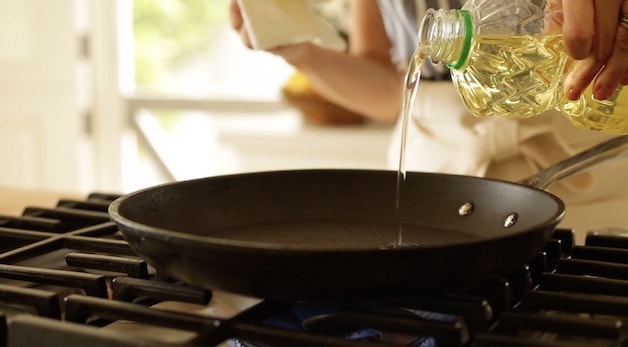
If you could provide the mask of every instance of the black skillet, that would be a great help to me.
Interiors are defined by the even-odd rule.
[[[396,205],[396,172],[367,170],[304,170],[264,172],[219,176],[156,186],[123,196],[112,203],[109,212],[134,250],[151,265],[180,280],[209,289],[221,290],[262,298],[285,299],[349,299],[392,297],[455,290],[461,286],[501,277],[519,269],[533,258],[544,245],[564,214],[565,207],[561,199],[541,189],[553,182],[612,158],[622,157],[628,149],[628,136],[615,138],[547,169],[519,184],[477,177],[411,172],[407,174],[398,209]],[[399,224],[403,227],[399,243]]]

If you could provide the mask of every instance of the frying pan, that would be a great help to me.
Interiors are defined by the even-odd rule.
[[[109,213],[132,248],[151,265],[180,280],[208,289],[221,290],[255,297],[281,300],[386,298],[453,291],[474,283],[500,278],[520,269],[540,251],[564,215],[565,206],[559,198],[543,189],[555,181],[610,159],[628,155],[628,136],[614,138],[551,167],[520,183],[466,176],[413,172],[408,173],[397,196],[397,173],[393,171],[328,169],[275,171],[216,176],[155,186],[122,196],[110,204]]]

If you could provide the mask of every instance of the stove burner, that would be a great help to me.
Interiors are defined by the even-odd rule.
[[[628,346],[628,333],[624,326],[628,319],[628,232],[612,229],[589,232],[584,245],[575,245],[573,230],[558,229],[533,261],[510,276],[453,293],[363,302],[282,302],[259,300],[233,312],[220,312],[221,294],[193,287],[165,276],[134,254],[107,213],[108,206],[119,195],[94,193],[83,200],[60,200],[55,208],[27,207],[21,216],[0,216],[0,337],[0,347],[31,346],[251,346],[474,346]]]

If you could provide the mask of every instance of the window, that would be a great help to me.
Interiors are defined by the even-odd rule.
[[[135,73],[135,93],[139,95],[152,95],[194,97],[213,99],[237,99],[275,101],[279,99],[281,86],[291,73],[293,69],[280,59],[266,52],[251,51],[244,46],[235,32],[231,29],[229,21],[229,0],[186,1],[182,0],[133,0],[134,69]]]
[[[269,131],[295,126],[295,118],[285,114],[286,110],[281,101],[281,87],[295,70],[281,59],[267,52],[253,51],[245,47],[237,33],[231,28],[229,20],[229,0],[133,0],[130,33],[133,49],[124,54],[125,71],[131,71],[131,85],[127,103],[137,136],[125,149],[127,157],[123,166],[126,191],[168,181],[186,179],[241,170],[238,152],[219,139],[226,131]],[[263,120],[253,114],[270,110],[270,114]]]
[[[134,132],[123,146],[122,170],[123,190],[129,191],[164,182],[238,172],[297,168],[350,167],[380,168],[385,166],[385,151],[389,129],[380,127],[309,127],[300,110],[283,101],[282,87],[294,73],[294,69],[281,59],[267,52],[250,50],[244,46],[229,24],[229,0],[133,0],[133,3],[119,2],[131,15],[119,14],[119,18],[128,18],[127,41],[133,42],[132,49],[122,50],[122,71],[131,71],[121,79],[130,81],[129,93],[124,93],[125,103]],[[332,5],[325,9],[337,28],[342,31],[345,0],[331,0],[323,3]]]

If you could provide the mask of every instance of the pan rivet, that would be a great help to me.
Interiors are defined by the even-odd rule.
[[[458,213],[461,216],[467,216],[472,214],[474,210],[474,204],[471,202],[466,202],[459,208]]]
[[[507,216],[504,222],[504,227],[507,228],[511,227],[516,223],[518,218],[518,214],[515,212],[514,212]]]

